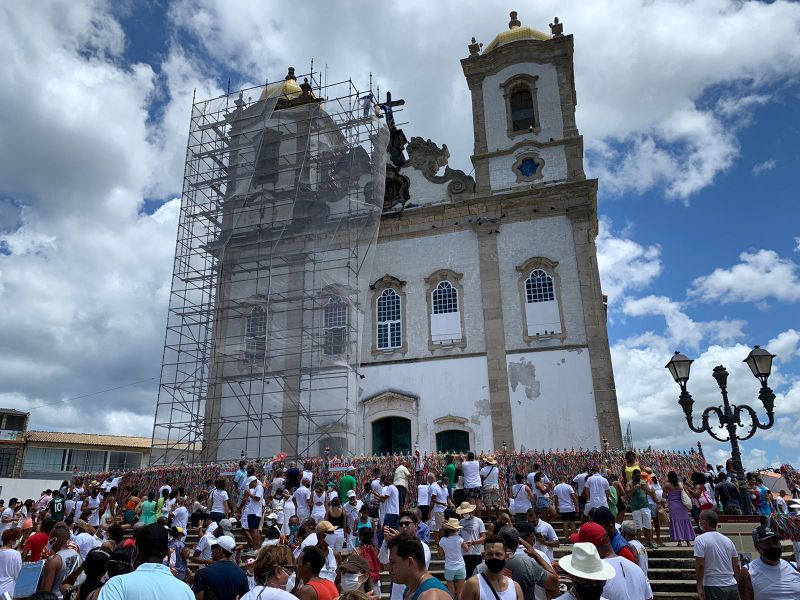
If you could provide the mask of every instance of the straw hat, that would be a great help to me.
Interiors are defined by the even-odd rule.
[[[492,457],[491,455],[487,457],[486,457],[484,462],[487,464],[492,465],[498,464],[497,463],[497,462],[493,455]]]
[[[592,543],[574,543],[572,554],[565,556],[558,561],[559,566],[565,571],[570,574],[584,579],[597,580],[608,580],[614,577],[616,573],[614,567],[600,558],[597,548]]]
[[[444,529],[456,531],[463,529],[459,522],[456,518],[451,518],[444,522],[443,527]]]
[[[476,505],[471,504],[467,501],[463,501],[460,505],[455,511],[459,515],[473,512],[476,508]]]

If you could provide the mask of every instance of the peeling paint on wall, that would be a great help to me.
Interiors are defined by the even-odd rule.
[[[525,395],[530,400],[540,397],[540,384],[536,377],[536,373],[535,366],[531,362],[521,358],[519,362],[508,364],[509,381],[512,391],[516,391],[518,385],[522,385],[525,389]]]
[[[485,417],[491,415],[491,411],[490,402],[488,399],[479,399],[474,404],[476,412],[476,416],[480,417],[481,416]]]

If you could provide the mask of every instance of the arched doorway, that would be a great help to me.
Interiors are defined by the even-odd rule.
[[[411,420],[401,417],[386,417],[372,422],[372,450],[373,454],[378,455],[400,453],[407,454],[411,452]]]
[[[464,453],[470,450],[469,432],[461,430],[455,430],[451,429],[440,432],[436,434],[436,440],[437,452],[451,452]]]

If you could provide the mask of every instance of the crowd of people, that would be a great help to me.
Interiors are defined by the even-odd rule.
[[[120,477],[85,483],[80,476],[54,490],[46,490],[37,501],[12,498],[0,513],[0,594],[12,591],[24,562],[44,561],[35,599],[107,600],[153,598],[213,600],[369,600],[387,593],[392,600],[544,600],[555,598],[578,600],[637,600],[653,598],[648,578],[648,550],[670,542],[695,546],[698,596],[705,599],[728,598],[800,598],[800,576],[795,566],[780,557],[780,536],[764,525],[752,534],[760,556],[743,569],[729,539],[717,532],[717,513],[740,514],[738,487],[731,491],[725,469],[691,474],[666,473],[663,481],[631,451],[615,473],[608,465],[592,464],[572,477],[560,476],[554,482],[536,463],[529,473],[502,473],[493,455],[479,459],[471,452],[462,457],[448,456],[440,473],[421,473],[404,461],[388,473],[376,468],[362,485],[348,471],[316,478],[309,464],[275,464],[258,474],[255,466],[243,460],[233,478],[212,479],[190,496],[182,487],[165,480],[158,490],[119,489]],[[756,476],[748,483],[754,507],[762,512],[790,508],[760,488]],[[444,583],[428,572],[434,554],[444,560]],[[554,549],[571,543],[571,553],[557,560]],[[558,519],[564,526],[561,539],[552,524]],[[245,541],[236,541],[239,528]]]

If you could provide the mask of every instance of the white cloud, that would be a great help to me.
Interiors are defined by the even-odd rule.
[[[645,289],[661,273],[662,267],[660,256],[661,250],[658,245],[645,246],[625,237],[623,233],[615,236],[612,220],[600,217],[599,226],[599,233],[596,240],[598,261],[603,291],[608,297],[609,306],[615,304],[629,291]]]
[[[800,300],[800,278],[798,274],[798,265],[789,259],[783,259],[774,251],[761,249],[753,253],[743,252],[739,257],[741,262],[728,269],[718,268],[708,275],[695,279],[690,290],[690,296],[702,301],[726,303],[737,302],[755,302],[773,298],[780,301],[793,302]]]
[[[795,237],[794,240],[795,244],[795,248],[794,251],[796,252],[800,252],[800,237]]]
[[[752,170],[755,175],[760,175],[765,172],[774,169],[778,162],[774,159],[769,159],[753,166]]]

